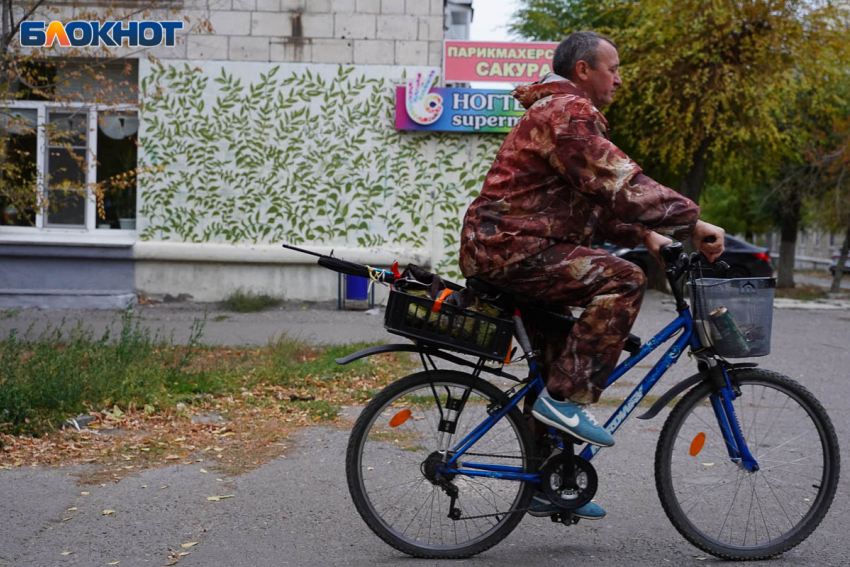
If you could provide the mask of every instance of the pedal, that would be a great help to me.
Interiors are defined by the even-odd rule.
[[[567,526],[576,525],[580,519],[580,518],[574,516],[569,512],[562,512],[550,516],[551,521],[554,523],[561,523]]]

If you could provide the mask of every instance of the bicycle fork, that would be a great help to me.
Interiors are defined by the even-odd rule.
[[[759,471],[759,465],[751,453],[744,438],[741,426],[732,403],[741,392],[733,386],[725,368],[714,360],[710,359],[709,364],[711,373],[718,388],[717,392],[710,394],[709,398],[730,458],[733,462],[751,472]]]

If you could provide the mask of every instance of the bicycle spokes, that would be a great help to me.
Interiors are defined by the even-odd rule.
[[[670,477],[675,498],[675,516],[684,518],[708,541],[733,548],[758,546],[765,547],[779,541],[808,521],[821,494],[829,463],[824,447],[823,432],[816,417],[795,393],[770,383],[749,382],[742,385],[740,396],[732,403],[735,411],[731,420],[712,394],[693,404],[682,418],[670,454]],[[747,466],[745,452],[750,452],[758,466],[751,468]],[[736,437],[746,441],[740,453]]]

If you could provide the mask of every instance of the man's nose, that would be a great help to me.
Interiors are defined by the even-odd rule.
[[[622,82],[618,73],[614,77],[614,85],[618,87],[622,85]]]

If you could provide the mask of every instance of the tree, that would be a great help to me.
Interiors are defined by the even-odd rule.
[[[839,292],[844,267],[850,248],[850,118],[845,116],[833,123],[833,127],[820,136],[820,144],[811,153],[808,160],[816,173],[812,181],[820,190],[814,193],[808,202],[810,210],[815,211],[812,217],[813,224],[833,232],[844,233],[844,238],[830,290],[833,294]]]
[[[811,137],[807,114],[838,116],[844,106],[833,85],[841,82],[850,50],[850,20],[847,9],[830,3],[789,0],[737,2],[733,0],[673,2],[669,0],[649,0],[641,3],[617,0],[598,5],[590,0],[523,0],[511,30],[531,39],[557,40],[570,32],[591,27],[613,38],[619,45],[625,87],[609,111],[616,143],[641,163],[649,174],[698,203],[706,182],[729,188],[745,174],[747,187],[767,186],[788,163],[798,163]],[[784,227],[783,250],[793,241],[789,225]],[[556,26],[547,18],[565,14],[564,25]],[[798,112],[798,104],[809,104],[808,113]],[[803,200],[789,199],[792,205]]]
[[[825,3],[784,0],[773,2],[724,0],[719,2],[651,0],[640,3],[616,0],[600,4],[587,0],[523,0],[511,30],[531,39],[556,40],[573,31],[593,27],[612,37],[619,44],[625,87],[610,110],[615,131],[643,157],[661,166],[679,179],[679,191],[698,203],[706,179],[722,177],[727,155],[752,158],[752,148],[758,148],[760,163],[749,163],[752,172],[768,176],[788,150],[789,141],[777,119],[801,91],[830,92],[829,85],[840,71],[848,53],[848,11]],[[825,96],[812,99],[817,104],[828,105],[836,102]]]

